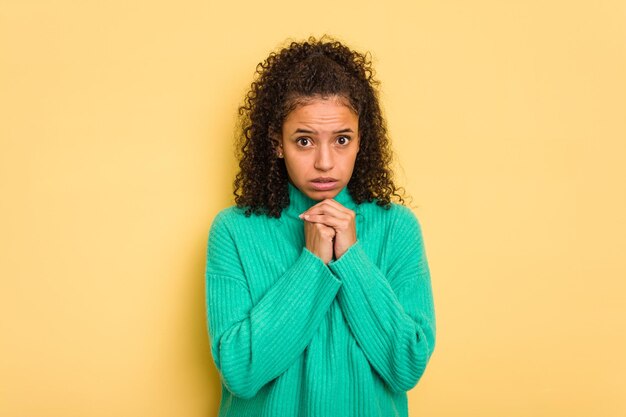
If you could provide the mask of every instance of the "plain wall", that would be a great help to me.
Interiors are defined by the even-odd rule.
[[[0,410],[2,417],[216,416],[220,392],[219,377],[210,355],[204,308],[204,270],[207,233],[215,213],[233,203],[231,185],[237,168],[233,144],[236,112],[259,62],[289,38],[297,40],[329,33],[357,50],[370,51],[381,86],[381,99],[394,148],[398,183],[414,198],[410,202],[421,222],[431,271],[438,327],[437,349],[422,380],[409,394],[412,417],[626,416],[624,377],[626,370],[625,238],[626,234],[626,3],[622,1],[334,1],[300,2],[106,1],[3,1],[0,7]]]

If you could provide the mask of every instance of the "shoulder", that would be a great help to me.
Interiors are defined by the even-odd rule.
[[[422,233],[422,229],[420,221],[417,216],[411,208],[400,204],[394,204],[395,213],[394,220],[394,230],[397,232],[398,236],[404,239],[411,237],[421,239]]]
[[[214,217],[209,228],[208,235],[208,246],[210,252],[222,248],[230,247],[236,244],[236,237],[240,232],[241,228],[245,226],[246,219],[245,210],[234,205],[220,210]]]
[[[419,221],[412,209],[402,204],[391,202],[388,207],[382,206],[377,204],[377,200],[373,200],[372,202],[367,202],[361,203],[358,207],[358,212],[366,216],[373,216],[386,218],[394,224],[398,225],[419,224]]]
[[[220,210],[215,216],[211,225],[211,231],[229,232],[242,228],[247,228],[264,224],[273,221],[274,219],[262,214],[257,214],[253,213],[249,215],[246,214],[246,208],[233,205]]]
[[[230,224],[238,221],[240,217],[245,217],[244,210],[238,207],[233,205],[234,206],[227,207],[220,210],[215,216],[212,223],[212,228],[216,227],[219,228],[228,228]]]
[[[420,241],[422,238],[422,231],[420,223],[417,216],[411,208],[402,204],[391,202],[388,207],[378,205],[374,202],[361,203],[359,210],[359,214],[363,216],[364,224],[369,232],[376,231],[386,236],[385,241],[391,245],[398,245],[401,247],[411,241]]]
[[[419,228],[420,226],[419,220],[417,216],[412,209],[406,206],[400,204],[392,203],[394,207],[395,212],[395,216],[397,224],[403,226],[413,225]]]

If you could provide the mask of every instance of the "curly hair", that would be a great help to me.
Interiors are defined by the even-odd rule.
[[[236,206],[246,208],[245,215],[265,214],[271,217],[280,217],[282,209],[289,205],[288,178],[284,159],[276,158],[277,132],[281,132],[283,123],[289,113],[298,106],[315,97],[339,96],[343,98],[358,116],[358,127],[360,134],[360,150],[356,157],[353,173],[347,185],[349,192],[357,204],[376,200],[376,204],[388,209],[393,195],[403,204],[404,200],[398,191],[403,189],[395,186],[389,166],[392,159],[386,125],[380,109],[377,87],[381,83],[375,79],[369,52],[364,54],[354,51],[328,35],[324,35],[318,40],[312,35],[307,41],[297,42],[293,41],[277,53],[272,51],[267,59],[256,66],[255,79],[245,97],[244,104],[238,108],[239,120],[238,136],[236,145],[240,169],[233,184]]]

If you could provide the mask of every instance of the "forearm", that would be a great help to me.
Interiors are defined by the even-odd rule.
[[[428,269],[405,268],[401,276],[394,277],[394,289],[380,270],[369,258],[358,241],[338,260],[330,263],[329,267],[343,282],[337,297],[351,330],[372,366],[394,392],[407,391],[415,386],[422,375],[433,351],[435,342],[435,330],[434,311],[430,289]]]
[[[290,365],[304,350],[309,343],[342,284],[321,260],[304,247],[301,254],[294,264],[284,273],[254,306],[249,305],[250,301],[241,297],[249,297],[245,290],[231,285],[219,286],[220,278],[209,277],[207,292],[210,314],[213,318],[212,346],[213,354],[226,386],[236,395],[246,398],[252,397],[261,387],[284,372]],[[242,309],[228,317],[221,317],[220,313],[225,303],[245,303],[249,303],[247,311]]]

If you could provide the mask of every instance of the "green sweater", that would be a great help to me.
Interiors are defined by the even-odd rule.
[[[245,216],[242,208],[231,206],[219,212],[212,223],[208,236],[205,282],[207,321],[212,355],[223,385],[219,416],[326,417],[408,416],[407,392],[415,386],[424,372],[435,345],[435,317],[429,270],[419,221],[410,209],[394,202],[388,211],[372,202],[356,205],[346,186],[334,199],[356,212],[357,241],[338,259],[326,264],[305,247],[304,224],[298,215],[316,203],[289,182],[290,204],[277,219],[262,215]]]

